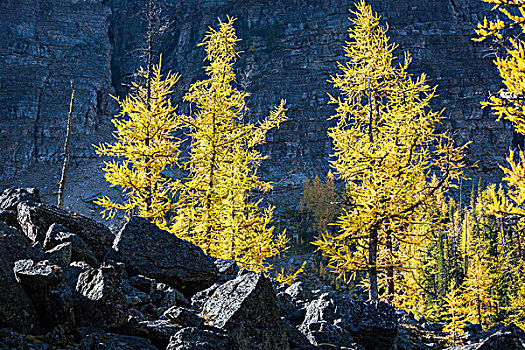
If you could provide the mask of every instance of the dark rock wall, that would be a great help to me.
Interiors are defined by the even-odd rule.
[[[65,126],[71,93],[70,80],[74,80],[77,90],[73,133],[73,153],[77,159],[91,154],[91,144],[98,129],[103,123],[102,116],[111,91],[110,78],[110,67],[111,47],[108,34],[108,21],[111,10],[99,0],[1,0],[0,5],[0,124],[0,178],[13,175],[22,168],[29,166],[33,161],[44,162],[56,161],[62,152],[65,132]]]
[[[197,79],[202,78],[203,51],[197,47],[209,25],[217,28],[218,18],[225,19],[227,14],[238,18],[236,25],[240,49],[244,51],[237,65],[239,73],[248,72],[251,118],[261,118],[282,98],[287,100],[289,121],[270,135],[265,150],[270,156],[263,169],[266,178],[275,181],[294,169],[296,174],[288,178],[287,183],[300,183],[304,175],[322,174],[328,170],[328,157],[331,147],[326,131],[334,107],[327,105],[327,92],[333,92],[327,80],[336,72],[336,61],[344,61],[342,45],[347,38],[348,18],[353,1],[333,0],[242,1],[226,0],[172,0],[167,14],[175,23],[173,32],[164,36],[161,49],[164,67],[182,74],[179,96]],[[129,82],[129,76],[139,64],[139,60],[128,53],[141,45],[144,28],[137,13],[143,1],[120,0],[92,1],[5,1],[1,2],[0,21],[9,28],[0,35],[1,54],[0,79],[2,88],[0,98],[1,149],[0,170],[3,176],[12,174],[31,159],[46,161],[56,159],[60,152],[62,130],[69,97],[69,78],[79,82],[79,121],[75,130],[78,138],[91,138],[104,119],[105,101],[112,88],[120,95],[125,92],[120,84]],[[473,28],[491,8],[479,0],[372,0],[372,6],[390,26],[391,40],[399,44],[398,55],[407,49],[413,54],[412,73],[417,74],[426,73],[438,87],[439,96],[433,104],[436,110],[446,107],[443,127],[452,130],[459,145],[472,140],[469,150],[469,162],[480,161],[479,167],[471,172],[475,175],[481,173],[498,174],[497,163],[501,163],[513,139],[512,126],[494,120],[488,110],[482,111],[478,102],[500,86],[497,73],[487,52],[488,44],[472,43]],[[78,140],[75,156],[88,156],[87,143]]]

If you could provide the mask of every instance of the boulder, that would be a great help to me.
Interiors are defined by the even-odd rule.
[[[43,330],[39,316],[37,311],[31,300],[21,285],[17,283],[10,263],[0,253],[0,328],[5,327],[9,327],[26,334],[41,334]]]
[[[350,348],[357,348],[358,346],[349,332],[340,326],[322,322],[315,322],[309,323],[301,327],[301,331],[306,337],[311,345],[314,345],[317,349]]]
[[[221,285],[215,291],[206,301],[203,307],[202,316],[209,325],[227,330],[231,341],[235,349],[258,349],[262,350],[289,349],[285,326],[281,321],[272,286],[269,280],[260,273],[241,271],[236,278]]]
[[[397,320],[394,308],[384,302],[373,303],[351,300],[346,297],[333,297],[328,293],[324,293],[317,299],[306,304],[306,314],[303,322],[299,328],[311,341],[321,337],[328,337],[336,341],[339,336],[343,338],[336,343],[343,346],[348,340],[348,332],[356,342],[368,350],[388,350],[393,346],[397,333]],[[319,323],[337,327],[319,326],[310,327],[313,324],[317,324]],[[329,333],[329,335],[322,334]]]
[[[0,195],[0,210],[17,211],[17,205],[22,202],[35,203],[42,203],[39,194],[39,190],[36,188],[8,188],[3,191]]]
[[[40,320],[37,311],[28,295],[19,283],[17,283],[13,270],[16,261],[21,259],[34,258],[41,253],[38,249],[31,247],[28,240],[13,229],[4,223],[0,221],[0,327],[11,327],[18,331],[29,334],[39,334],[43,332]]]
[[[164,312],[161,318],[166,319],[176,325],[184,327],[196,327],[198,328],[202,326],[205,321],[191,310],[186,308],[174,306]]]
[[[79,214],[66,211],[52,206],[48,206],[40,203],[34,203],[22,202],[17,205],[18,220],[23,232],[31,241],[36,242],[44,243],[47,232],[52,224],[57,223],[66,227],[68,231],[76,234],[84,241],[94,254],[97,259],[102,259],[113,242],[114,236],[106,226]]]
[[[124,326],[118,330],[119,333],[127,335],[143,337],[150,340],[154,345],[160,349],[164,349],[168,346],[171,337],[181,330],[181,327],[170,323],[170,321],[164,320],[140,320],[140,318],[134,317],[130,317],[129,322]]]
[[[350,332],[340,326],[341,321],[337,313],[338,309],[333,298],[328,293],[324,293],[317,299],[312,301],[306,305],[306,311],[304,319],[299,329],[306,337],[311,344],[317,346],[324,344],[330,344],[337,348],[343,346],[354,343],[355,342]]]
[[[156,283],[152,291],[151,296],[151,300],[156,306],[165,310],[173,306],[189,306],[190,303],[186,297],[180,292],[174,288],[163,283]]]
[[[506,326],[502,324],[497,324],[484,333],[478,341],[465,346],[453,347],[447,349],[454,350],[525,350],[525,332],[514,324]]]
[[[75,324],[74,320],[72,291],[66,283],[62,269],[58,266],[46,260],[38,262],[28,259],[15,262],[14,273],[17,280],[27,293],[31,299],[39,315],[43,325],[46,330],[53,330],[57,325],[62,325],[66,331],[71,331]]]
[[[16,210],[4,210],[0,209],[0,222],[6,223],[8,225],[20,229],[17,218],[17,214]]]
[[[141,275],[152,278],[169,285],[182,292],[187,298],[199,291],[208,288],[220,278],[220,274],[214,263],[214,259],[206,255],[200,248],[169,233],[160,229],[155,225],[142,218],[133,217],[125,225],[117,235],[114,242],[105,259],[124,262],[129,276]]]
[[[303,282],[299,281],[294,283],[285,289],[284,293],[288,294],[291,297],[292,301],[296,303],[302,301],[309,301],[312,299],[312,295],[308,290],[304,288]]]
[[[42,256],[42,260],[49,260],[53,263],[58,265],[62,267],[66,267],[70,265],[72,254],[72,245],[69,241],[56,246],[53,248],[45,252]]]
[[[91,269],[83,272],[78,276],[74,301],[76,322],[80,326],[91,326],[100,327],[106,329],[112,329],[120,327],[127,323],[127,299],[120,289],[121,278],[113,266],[103,266],[97,269]]]
[[[234,350],[238,349],[231,345],[228,335],[219,329],[200,329],[193,327],[189,327],[181,330],[171,337],[169,344],[166,350],[194,350],[209,349]]]
[[[71,261],[83,261],[94,267],[98,267],[99,263],[91,250],[80,236],[70,232],[67,228],[60,224],[54,223],[49,228],[46,234],[43,244],[43,248],[47,250],[55,248],[58,245],[68,242],[71,242],[72,247]]]
[[[13,228],[2,222],[0,222],[0,255],[8,265],[11,270],[17,260],[28,259],[36,259],[43,252],[38,247],[32,246],[27,238],[20,234]]]
[[[336,301],[342,320],[340,326],[350,331],[356,342],[362,345],[368,350],[386,350],[391,349],[396,337],[398,328],[398,321],[395,313],[395,309],[389,304],[382,302],[375,303],[352,300],[345,296],[337,297]]]
[[[140,337],[123,335],[110,333],[96,333],[92,334],[86,334],[76,349],[81,350],[112,350],[116,349],[123,350],[133,350],[137,349],[144,350],[159,350],[149,340]]]

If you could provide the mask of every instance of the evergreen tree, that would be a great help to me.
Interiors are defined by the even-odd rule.
[[[116,99],[121,109],[120,113],[111,121],[117,129],[114,133],[116,140],[114,144],[106,143],[95,146],[97,154],[113,157],[119,159],[105,162],[105,178],[111,185],[120,187],[127,198],[126,203],[118,203],[113,201],[106,196],[98,199],[95,203],[105,208],[102,213],[110,217],[114,216],[117,211],[136,212],[139,216],[144,217],[160,225],[165,224],[165,216],[172,206],[170,199],[171,188],[176,183],[160,175],[167,165],[176,164],[178,159],[180,142],[175,136],[175,131],[181,127],[179,116],[175,113],[176,107],[172,105],[170,97],[179,76],[170,72],[164,78],[161,73],[161,61],[158,65],[154,66],[151,81],[146,84],[133,83],[133,91],[124,100]],[[140,74],[146,73],[141,69]]]
[[[490,319],[492,312],[491,307],[494,302],[490,290],[493,284],[489,268],[484,260],[477,255],[475,255],[468,271],[465,282],[465,290],[463,296],[469,309],[467,321],[478,324],[485,328],[491,324]]]
[[[446,304],[445,305],[446,313],[444,318],[449,322],[443,329],[443,332],[449,333],[448,338],[452,340],[454,346],[461,344],[460,338],[464,335],[464,327],[466,322],[465,317],[466,310],[464,306],[464,302],[461,289],[457,287],[455,283],[451,282],[448,292],[445,299]]]
[[[236,88],[234,65],[239,55],[236,49],[237,39],[233,25],[235,19],[230,18],[225,22],[220,22],[219,30],[210,28],[201,46],[205,47],[207,65],[205,68],[207,79],[194,83],[183,99],[192,104],[194,112],[182,120],[188,129],[187,134],[191,140],[188,159],[183,166],[189,175],[180,188],[176,218],[169,226],[169,230],[178,236],[196,244],[212,256],[225,259],[235,259],[241,267],[256,271],[266,271],[271,268],[267,260],[285,249],[286,238],[283,232],[276,239],[271,225],[273,208],[260,209],[260,201],[253,200],[252,195],[271,190],[271,184],[262,180],[257,173],[258,167],[265,158],[256,147],[265,143],[266,133],[271,129],[277,127],[285,120],[285,100],[271,112],[269,116],[257,124],[245,122],[245,114],[247,110],[245,99],[250,95]]]
[[[392,299],[394,291],[393,272],[396,267],[396,247],[400,244],[420,244],[421,238],[411,228],[413,223],[432,220],[424,211],[437,189],[446,189],[453,180],[460,177],[462,165],[463,149],[455,147],[448,135],[436,133],[435,128],[441,119],[440,113],[430,111],[429,104],[436,90],[429,86],[425,75],[414,78],[406,71],[411,60],[409,53],[405,53],[403,63],[395,66],[393,52],[397,46],[388,42],[387,29],[379,24],[379,17],[361,0],[357,5],[345,50],[348,60],[345,64],[339,63],[340,73],[332,77],[331,81],[341,93],[340,97],[330,97],[332,103],[337,105],[335,118],[338,123],[327,132],[334,142],[334,149],[332,165],[340,177],[346,182],[345,211],[339,218],[340,233],[336,234],[325,233],[315,244],[330,257],[330,266],[334,272],[342,274],[346,272],[367,271],[369,276],[369,296],[371,300],[378,300],[378,272],[385,271],[389,280],[387,288]],[[440,178],[430,179],[432,167],[439,169]],[[381,250],[386,250],[384,264],[380,265]]]

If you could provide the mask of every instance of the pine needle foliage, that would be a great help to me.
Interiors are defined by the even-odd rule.
[[[340,72],[329,80],[341,92],[339,97],[330,96],[330,103],[336,104],[336,114],[332,118],[338,123],[327,132],[333,141],[334,149],[332,166],[340,178],[346,182],[344,212],[337,221],[340,231],[336,234],[325,233],[315,244],[330,258],[330,268],[336,273],[343,275],[347,272],[367,271],[369,276],[369,296],[371,300],[378,300],[377,274],[385,270],[390,280],[390,294],[393,294],[393,269],[398,268],[396,251],[408,251],[393,248],[402,244],[421,244],[421,237],[410,228],[418,222],[431,220],[431,214],[425,214],[425,209],[438,189],[446,190],[462,173],[464,147],[455,147],[449,135],[435,131],[441,120],[441,113],[432,111],[429,106],[436,90],[428,85],[426,74],[415,78],[406,71],[411,61],[410,53],[405,53],[403,62],[396,65],[393,53],[397,46],[389,42],[386,27],[380,25],[380,17],[362,0],[357,3],[349,32],[349,39],[344,48],[347,63],[338,63]],[[433,169],[440,169],[433,174],[440,176],[432,178]]]
[[[260,200],[253,199],[254,195],[265,193],[272,188],[271,184],[262,180],[257,173],[258,168],[265,157],[256,147],[265,143],[267,132],[286,120],[284,99],[268,116],[258,123],[249,123],[244,119],[248,110],[245,101],[249,94],[237,88],[234,65],[240,53],[235,48],[238,40],[233,26],[235,19],[228,17],[227,21],[219,23],[219,30],[210,28],[200,46],[204,46],[208,65],[204,67],[207,78],[193,84],[183,99],[192,105],[193,113],[185,117],[183,121],[187,129],[187,135],[190,139],[189,158],[184,164],[184,168],[189,175],[179,189],[176,219],[167,227],[174,234],[199,246],[209,254],[217,258],[236,260],[241,267],[256,271],[268,271],[271,267],[267,260],[283,251],[287,240],[284,232],[278,235],[274,235],[272,223],[273,207],[260,209]]]
[[[466,323],[465,314],[467,310],[465,308],[465,303],[462,297],[462,290],[453,282],[451,282],[448,293],[445,298],[446,306],[446,313],[444,319],[448,321],[448,324],[443,328],[443,332],[448,333],[448,339],[452,340],[454,346],[461,344],[461,338],[464,334],[464,327]]]
[[[139,72],[141,76],[147,76],[143,83],[132,83],[132,92],[122,100],[114,96],[120,107],[120,113],[113,118],[112,122],[116,129],[113,135],[116,139],[116,143],[106,143],[95,146],[97,154],[116,158],[105,162],[105,178],[111,186],[121,188],[127,199],[124,203],[115,202],[106,196],[98,199],[95,203],[103,207],[102,215],[106,217],[113,217],[119,210],[134,214],[145,218],[160,225],[164,224],[166,214],[173,207],[170,198],[171,187],[175,185],[172,180],[165,178],[161,173],[169,165],[176,164],[178,160],[180,141],[174,134],[181,126],[180,116],[176,114],[176,106],[172,105],[171,95],[178,80],[179,76],[170,72],[164,77],[161,72],[161,59],[158,64],[154,66],[151,75],[147,73],[141,68]]]

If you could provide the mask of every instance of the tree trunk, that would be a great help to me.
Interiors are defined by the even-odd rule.
[[[386,288],[387,298],[388,303],[392,304],[394,299],[395,288],[394,277],[393,254],[392,240],[392,236],[390,231],[388,230],[386,240],[386,247],[389,255],[388,258],[388,264],[386,268],[386,278],[387,284]]]
[[[378,235],[377,228],[373,227],[370,232],[368,252],[369,250],[369,259],[368,263],[369,267],[368,266],[369,272],[369,301],[378,301],[378,293],[377,270],[377,255]]]
[[[65,184],[66,186],[68,168],[70,160],[70,154],[71,132],[71,121],[73,112],[75,95],[74,83],[71,80],[71,85],[72,91],[69,111],[68,113],[67,126],[66,137],[64,145],[64,160],[62,168],[61,177],[59,184],[58,195],[58,201],[57,206],[62,209],[63,208],[64,200]]]

